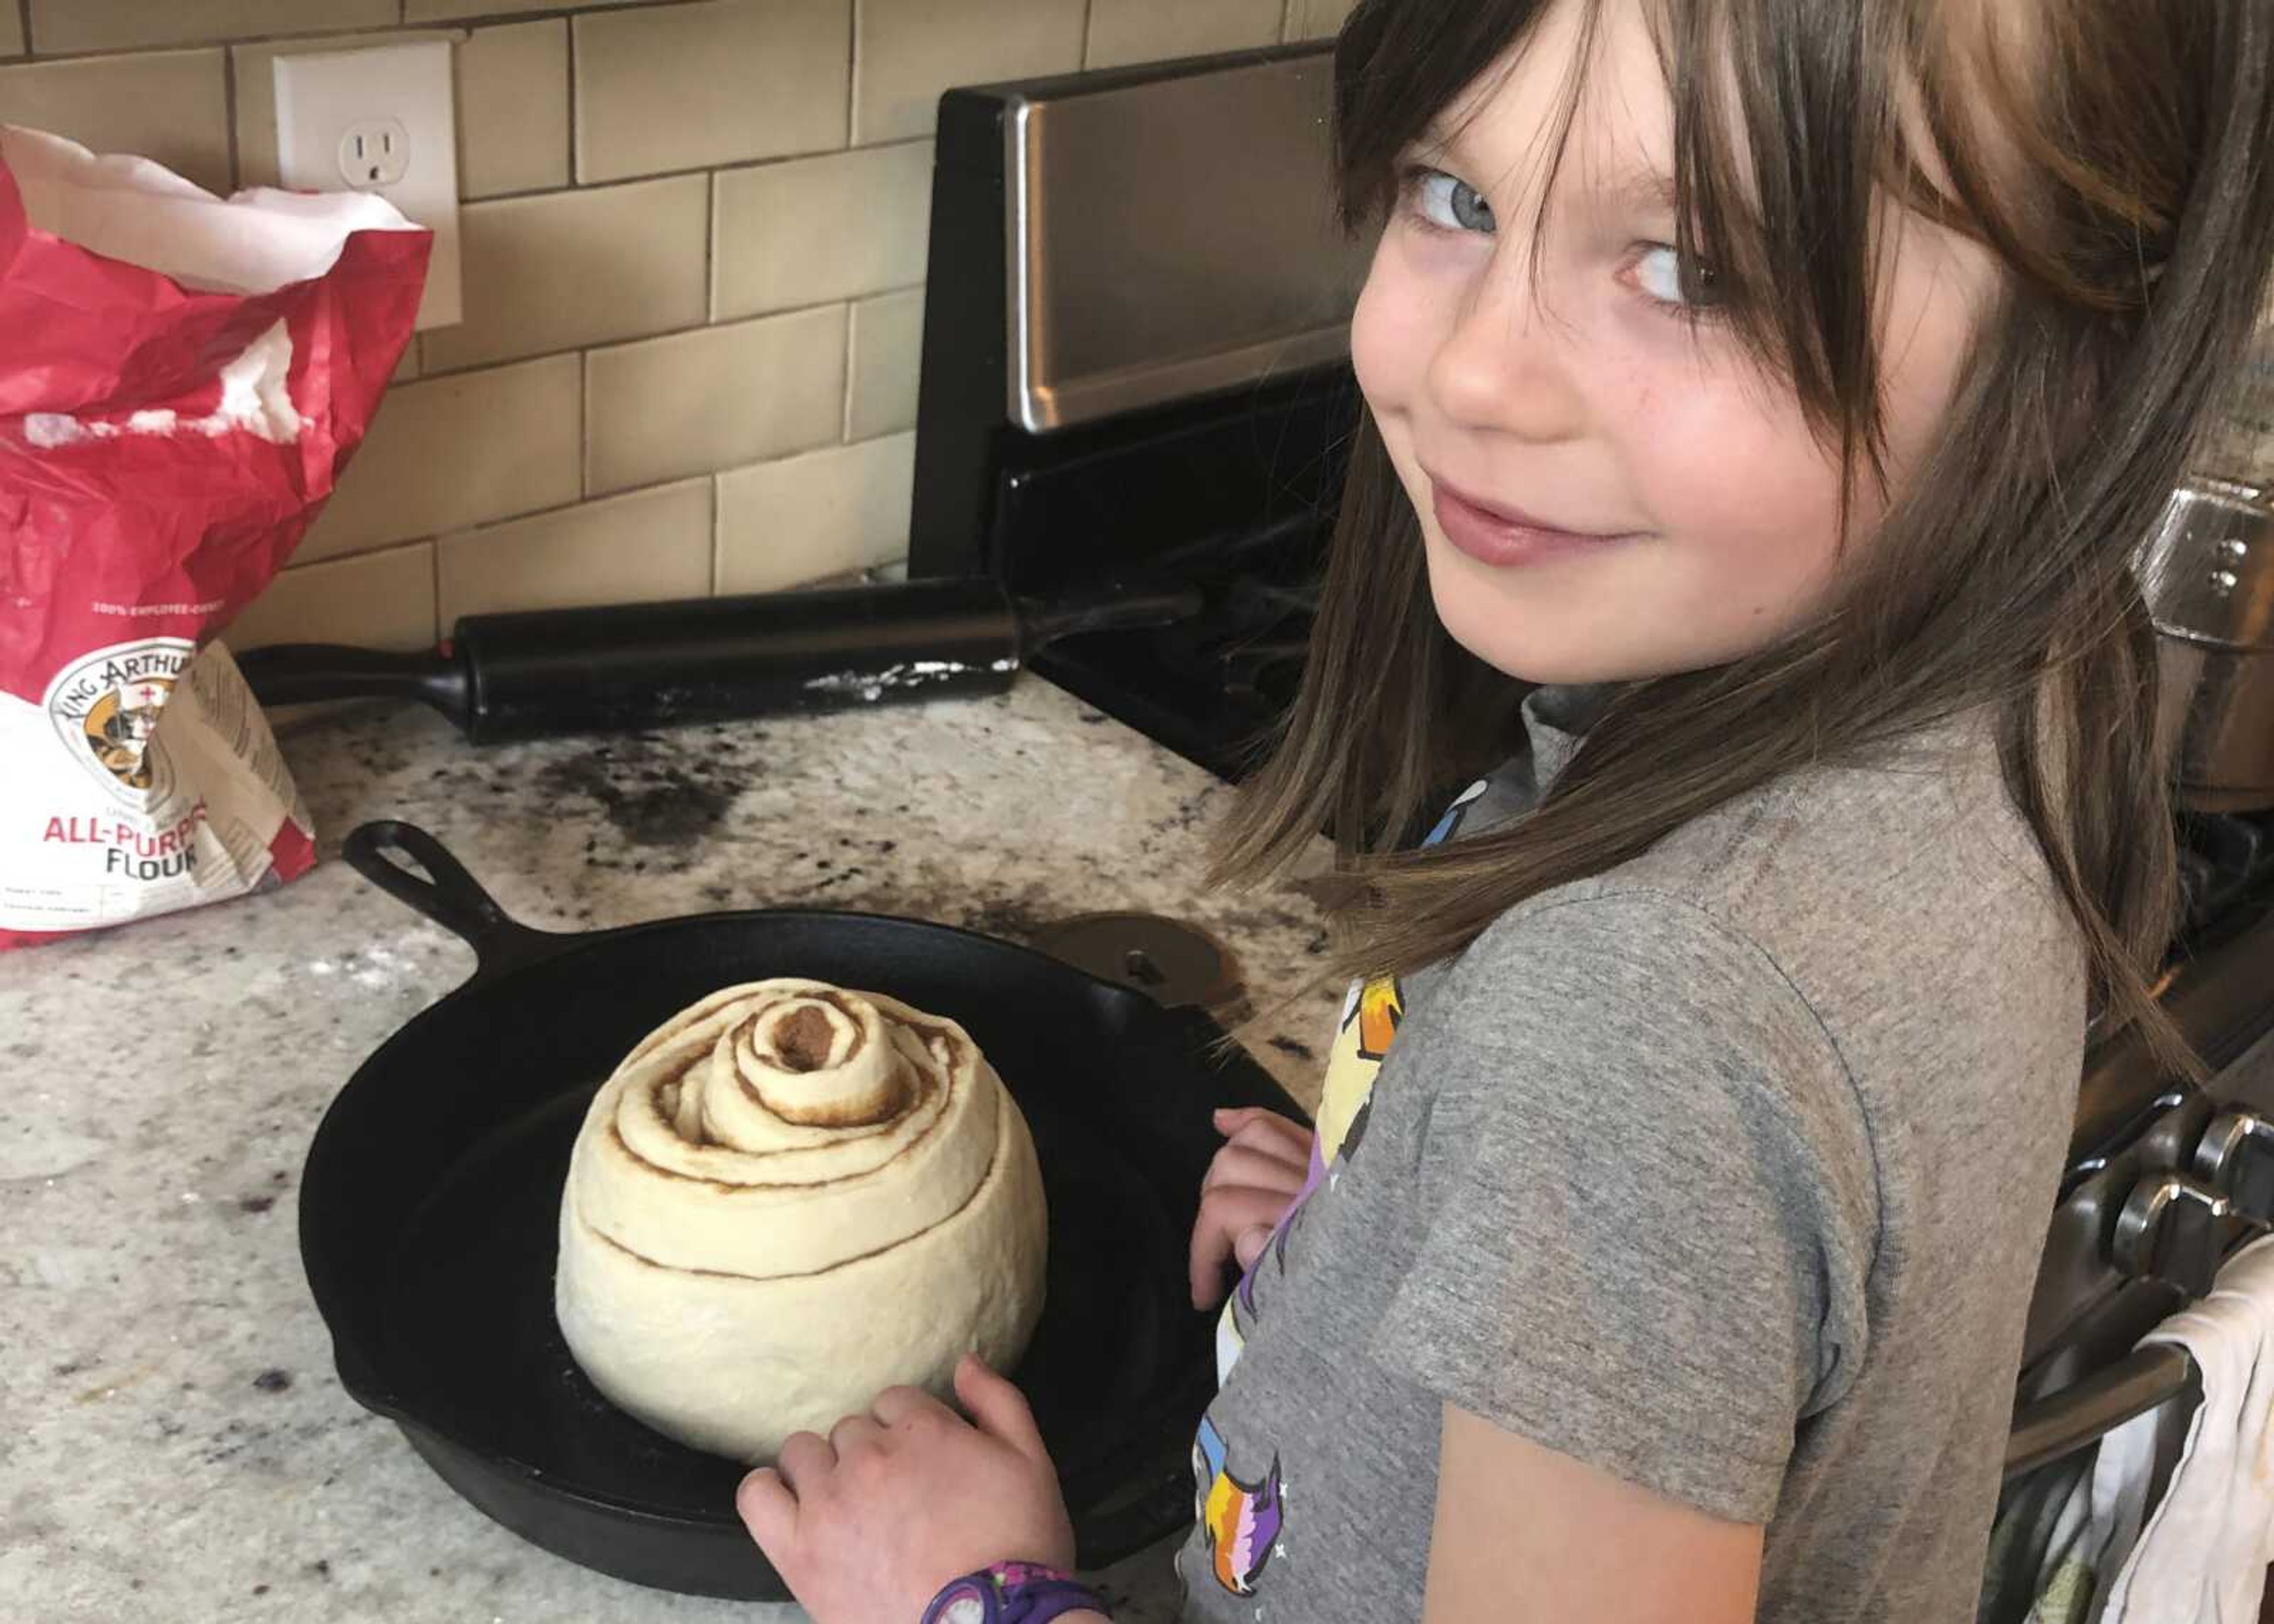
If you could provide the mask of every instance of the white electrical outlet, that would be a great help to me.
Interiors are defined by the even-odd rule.
[[[341,173],[350,187],[359,190],[382,190],[403,182],[409,171],[410,147],[409,132],[396,118],[358,120],[342,138],[338,153]]]
[[[279,173],[283,186],[305,191],[362,190],[381,193],[407,217],[435,233],[427,279],[416,325],[420,329],[455,324],[462,319],[457,178],[451,44],[429,41],[368,49],[281,56],[273,60]]]

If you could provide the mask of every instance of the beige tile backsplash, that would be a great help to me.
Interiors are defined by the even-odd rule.
[[[1285,7],[1282,0],[1090,0],[1084,65],[1103,67],[1249,48],[1279,41]]]
[[[933,147],[930,141],[919,141],[724,171],[715,177],[712,319],[720,320],[905,287],[922,282],[925,272]]]
[[[1291,41],[1330,36],[1338,30],[1354,7],[1355,0],[1290,0],[1285,37]]]
[[[404,0],[404,21],[411,23],[538,12],[565,13],[602,6],[621,6],[627,0]],[[632,0],[636,4],[657,4],[659,0]]]
[[[914,465],[914,433],[901,433],[733,470],[719,477],[719,590],[726,593],[769,591],[850,568],[884,564],[906,554]]]
[[[286,34],[340,31],[389,26],[401,20],[396,0],[28,0],[34,48],[43,55],[207,42]]]
[[[280,575],[229,629],[224,637],[233,649],[248,649],[278,642],[346,643],[407,650],[430,646],[437,638],[435,543],[423,542],[329,561],[296,566]]]
[[[311,530],[297,555],[303,560],[346,553],[572,503],[581,496],[581,362],[569,354],[515,365],[421,380],[394,387],[334,498]]]
[[[890,141],[930,134],[937,95],[951,86],[1074,71],[1081,66],[1088,0],[862,0],[856,30],[853,132],[856,143]]]
[[[852,373],[847,397],[847,440],[861,440],[915,426],[924,291],[919,288],[858,301],[851,308],[850,363]]]
[[[691,175],[611,186],[578,189],[465,205],[460,214],[464,300],[463,322],[423,335],[424,366],[431,373],[701,325],[706,313],[704,262],[710,190],[709,177]]]
[[[584,184],[842,147],[846,139],[852,0],[697,0],[693,4],[593,13],[575,19],[577,179]]]
[[[305,639],[415,648],[446,632],[456,616],[493,610],[776,590],[900,560],[907,549],[936,97],[945,86],[1323,36],[1341,24],[1347,0],[0,0],[0,120],[50,129],[101,150],[141,152],[217,192],[276,180],[272,64],[276,55],[442,37],[456,45],[465,320],[415,340],[365,444],[289,568],[229,633],[235,646]]]
[[[713,480],[701,477],[442,538],[438,545],[437,575],[440,623],[448,628],[460,616],[493,611],[544,608],[704,597],[711,590],[713,538]]]
[[[570,182],[570,93],[568,71],[569,43],[567,19],[556,18],[473,30],[456,51],[461,197],[471,199],[566,187]]]
[[[201,185],[226,192],[230,179],[230,131],[224,51],[209,48],[107,58],[28,63],[0,69],[0,121],[56,132],[99,151],[129,151],[153,158]]]
[[[593,351],[587,356],[586,463],[588,489],[595,494],[752,462],[840,440],[845,387],[847,307],[833,304]]]

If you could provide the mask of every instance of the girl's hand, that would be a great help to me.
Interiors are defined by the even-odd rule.
[[[912,1624],[948,1582],[998,1562],[1018,1560],[1072,1568],[1074,1538],[1053,1468],[1022,1394],[974,1356],[966,1356],[955,1372],[956,1392],[976,1426],[921,1389],[896,1387],[878,1395],[871,1414],[846,1417],[824,1439],[807,1432],[787,1440],[775,1467],[753,1470],[740,1485],[736,1505],[751,1535],[817,1624]]]
[[[1215,1124],[1228,1141],[1215,1155],[1203,1182],[1201,1206],[1191,1239],[1189,1267],[1192,1299],[1196,1309],[1216,1306],[1226,1295],[1224,1271],[1227,1261],[1235,1261],[1243,1271],[1253,1265],[1299,1192],[1308,1174],[1314,1136],[1312,1131],[1283,1116],[1256,1107],[1216,1112]]]

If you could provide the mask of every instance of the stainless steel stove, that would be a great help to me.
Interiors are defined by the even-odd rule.
[[[1205,610],[1167,627],[1063,639],[1032,657],[1033,668],[1190,758],[1231,777],[1293,695],[1357,396],[1346,358],[1346,327],[1363,258],[1330,227],[1322,131],[1330,103],[1328,50],[1308,45],[947,94],[939,106],[909,567],[911,576],[994,575],[1019,596],[1042,598],[1114,580],[1202,586]]]

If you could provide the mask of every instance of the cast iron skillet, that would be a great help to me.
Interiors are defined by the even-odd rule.
[[[557,1212],[570,1146],[591,1096],[621,1055],[662,1020],[717,987],[788,974],[884,993],[961,1022],[997,1067],[1033,1127],[1051,1214],[1047,1305],[1035,1341],[1018,1372],[1060,1470],[1085,1566],[1118,1560],[1189,1520],[1191,1433],[1212,1389],[1212,1320],[1190,1309],[1184,1260],[1201,1178],[1216,1146],[1210,1109],[1247,1103],[1295,1111],[1269,1075],[1244,1056],[1219,1064],[1206,1051],[1220,1030],[1197,1008],[1170,1009],[1037,952],[970,932],[893,917],[792,910],[710,914],[576,935],[538,931],[514,921],[435,838],[411,825],[382,821],[353,831],[344,853],[359,874],[467,940],[479,959],[473,978],[413,1019],[358,1068],[318,1128],[303,1174],[300,1231],[305,1267],[348,1393],[400,1427],[412,1446],[459,1494],[519,1535],[571,1560],[645,1585],[734,1598],[780,1598],[786,1590],[746,1537],[731,1506],[739,1467],[662,1438],[602,1400],[571,1360],[552,1313]]]

